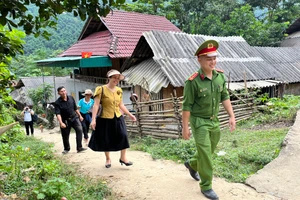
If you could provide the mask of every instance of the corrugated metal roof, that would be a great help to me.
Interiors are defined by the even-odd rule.
[[[157,93],[161,90],[162,87],[166,87],[168,86],[170,82],[166,75],[165,74],[161,69],[160,65],[156,63],[153,59],[149,59],[144,61],[137,66],[134,66],[127,70],[122,73],[126,78],[125,79],[127,82],[133,85],[139,85],[147,90],[152,92]]]
[[[278,85],[282,82],[278,81],[272,80],[266,80],[264,81],[257,81],[247,82],[246,85],[247,83],[247,88],[260,88],[271,87],[277,85]],[[245,88],[245,83],[243,82],[237,82],[233,83],[230,83],[228,89],[233,90],[240,90]]]
[[[53,76],[47,76],[43,77],[24,77],[20,78],[20,80],[18,84],[20,88],[14,90],[11,94],[14,100],[22,103],[26,103],[27,105],[31,105],[32,103],[31,99],[28,96],[28,91],[32,89],[35,89],[39,87],[44,83],[50,84],[50,85],[54,86],[54,81]],[[64,85],[69,77],[55,77],[55,83],[56,87]],[[50,102],[54,102],[56,99],[55,94],[56,96],[56,88],[53,88],[52,98],[51,96],[50,101]],[[26,87],[21,87],[24,86]]]
[[[261,58],[271,64],[280,63],[291,63],[300,62],[300,48],[298,47],[251,47],[253,48],[259,53]]]
[[[296,31],[298,32],[295,32],[287,36],[289,37],[286,38],[299,38],[300,36],[300,31]],[[300,23],[299,26],[300,28]]]
[[[208,39],[213,39],[219,42],[219,45],[217,61],[217,68],[224,70],[224,73],[231,82],[239,82],[244,80],[244,76],[249,81],[266,80],[279,78],[280,74],[275,69],[275,68],[263,59],[259,51],[252,47],[241,37],[217,37],[201,35],[194,35],[185,33],[154,31],[147,32],[144,32],[136,48],[133,53],[131,58],[127,59],[121,68],[124,70],[137,65],[135,69],[139,69],[139,67],[145,67],[144,64],[137,64],[147,58],[153,57],[153,60],[160,66],[162,71],[174,87],[179,87],[183,86],[186,79],[193,73],[199,69],[199,64],[194,54],[201,43]],[[139,73],[136,71],[132,70],[131,73]]]
[[[280,46],[283,47],[299,47],[300,45],[300,31],[299,33],[299,37],[290,38],[284,39],[286,40],[281,41]]]
[[[93,55],[108,55],[112,58],[125,58],[131,56],[132,53],[139,39],[143,32],[153,30],[176,31],[180,32],[180,29],[179,29],[163,16],[158,16],[139,13],[129,12],[114,10],[105,17],[101,17],[101,21],[96,22],[92,20],[88,20],[89,25],[85,25],[85,30],[88,30],[90,25],[93,27],[89,28],[98,31],[88,36],[83,33],[81,38],[85,39],[80,40],[64,52],[61,56],[70,56],[81,55],[81,51],[88,51],[93,52]],[[96,27],[100,27],[101,31],[94,28]],[[106,28],[102,28],[104,24]]]
[[[262,58],[272,65],[273,69],[281,76],[276,79],[283,81],[287,83],[291,83],[300,82],[300,48],[298,47],[252,47],[254,48],[260,53]],[[273,73],[275,71],[271,71],[271,68],[266,68],[264,65],[264,69],[269,71]]]
[[[185,81],[191,74],[199,69],[199,64],[194,54],[199,45],[204,41],[208,39],[213,39],[219,42],[219,47],[218,51],[217,64],[216,68],[222,69],[227,78],[232,82],[243,82],[245,77],[247,81],[277,80],[289,83],[300,82],[300,47],[252,47],[241,37],[219,37],[200,35],[195,35],[179,32],[148,31],[150,32],[144,32],[137,45],[131,57],[125,61],[122,67],[123,72],[135,65],[135,69],[131,69],[131,73],[140,73],[134,70],[140,67],[147,67],[143,64],[138,64],[143,60],[151,58],[161,67],[161,70],[168,79],[171,84],[175,87],[183,86]]]

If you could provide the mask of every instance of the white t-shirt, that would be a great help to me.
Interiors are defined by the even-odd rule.
[[[27,122],[31,122],[32,121],[32,117],[29,109],[28,111],[24,111],[24,121]]]

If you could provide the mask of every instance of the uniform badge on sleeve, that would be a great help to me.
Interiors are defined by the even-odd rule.
[[[196,72],[190,76],[188,80],[193,80],[194,79],[198,76],[198,72]]]

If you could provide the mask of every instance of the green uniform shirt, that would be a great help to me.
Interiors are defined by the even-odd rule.
[[[184,97],[182,111],[190,111],[191,115],[195,117],[198,117],[206,119],[215,119],[218,115],[220,102],[229,99],[229,95],[228,91],[226,87],[226,82],[224,74],[218,72],[214,70],[212,80],[206,77],[204,73],[200,67],[197,77],[191,80],[187,80],[185,83],[184,92]]]

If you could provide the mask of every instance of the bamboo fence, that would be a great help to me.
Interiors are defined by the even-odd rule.
[[[125,117],[127,129],[128,134],[132,136],[150,136],[154,138],[163,139],[169,139],[167,138],[175,139],[180,138],[182,133],[182,105],[183,97],[175,97],[177,96],[165,99],[155,100],[144,102],[132,102],[132,104],[128,104],[125,106],[132,106],[133,110],[130,111],[136,116],[137,122],[132,122],[129,117]],[[256,107],[253,103],[253,98],[249,97],[249,95],[238,95],[231,93],[231,97],[233,100],[231,101],[235,116],[237,122],[243,120],[250,118],[255,111],[256,111]],[[223,128],[227,126],[229,117],[222,105],[220,105],[220,109],[218,117],[220,122],[220,127]]]

